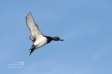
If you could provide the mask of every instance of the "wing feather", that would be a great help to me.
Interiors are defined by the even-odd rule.
[[[39,29],[37,24],[35,22],[31,12],[30,11],[26,18],[26,23],[30,31],[31,35],[30,39],[34,42],[36,39],[37,38],[41,36],[43,36],[43,35]]]

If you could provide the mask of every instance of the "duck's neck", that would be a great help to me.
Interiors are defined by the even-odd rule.
[[[53,39],[53,37],[48,36],[44,36],[47,38],[47,43],[50,43]]]

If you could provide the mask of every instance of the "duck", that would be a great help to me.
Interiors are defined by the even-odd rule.
[[[31,55],[33,51],[51,42],[52,41],[64,41],[64,39],[62,39],[58,36],[53,37],[51,36],[47,36],[42,33],[39,28],[37,23],[35,21],[31,12],[29,12],[26,17],[26,24],[30,31],[30,35],[31,34],[29,38],[33,43],[30,49],[30,54],[28,55]]]

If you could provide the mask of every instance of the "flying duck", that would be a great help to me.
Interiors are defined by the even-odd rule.
[[[50,43],[52,40],[57,41],[63,41],[63,39],[59,39],[61,38],[57,36],[55,37],[47,36],[42,34],[42,33],[39,29],[37,24],[35,22],[31,12],[30,11],[28,15],[27,13],[26,20],[26,24],[29,29],[31,34],[29,38],[29,39],[33,41],[33,44],[30,49],[30,54],[29,54],[30,56],[32,52],[37,49],[45,45],[46,44]]]

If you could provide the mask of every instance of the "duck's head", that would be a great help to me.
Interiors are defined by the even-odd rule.
[[[53,37],[51,38],[55,41],[64,41],[64,39],[59,38],[61,37],[55,36],[57,37]]]

